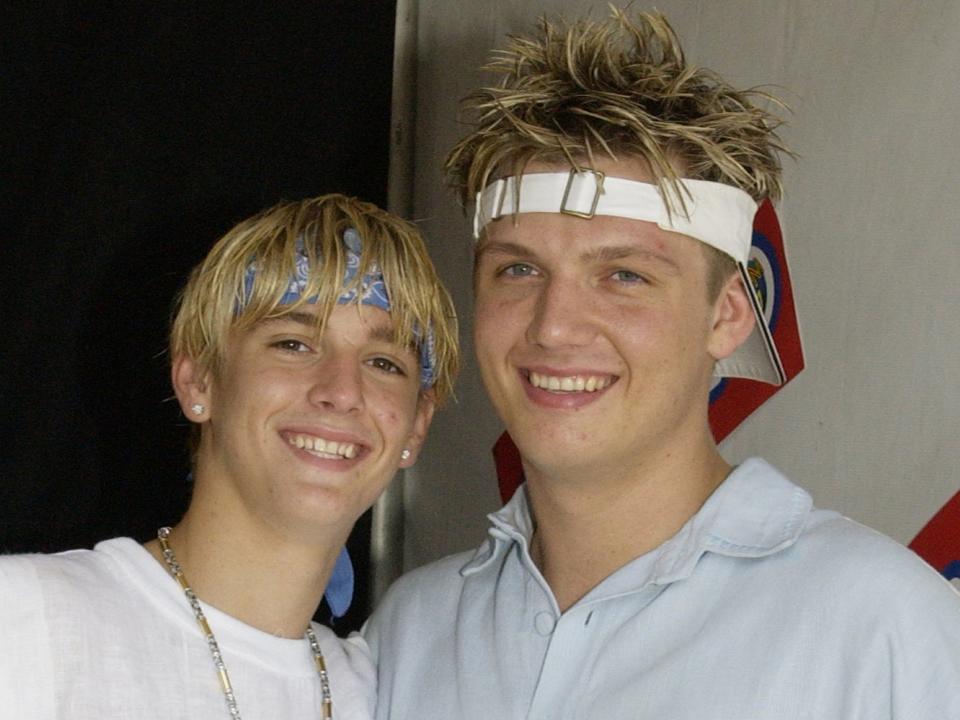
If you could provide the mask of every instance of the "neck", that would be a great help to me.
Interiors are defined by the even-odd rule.
[[[654,550],[675,534],[697,511],[731,470],[711,442],[701,443],[697,452],[672,453],[665,451],[634,465],[625,473],[622,468],[595,468],[574,478],[549,475],[525,465],[527,489],[536,528],[531,545],[532,557],[552,590],[561,611],[565,611],[612,573],[632,560]]]
[[[292,638],[302,637],[320,601],[345,537],[331,538],[325,543],[301,544],[278,537],[265,529],[253,532],[225,522],[220,518],[204,518],[203,513],[192,508],[172,531],[168,541],[192,589],[201,600],[249,625],[276,636]],[[145,546],[166,568],[158,541],[152,540]]]

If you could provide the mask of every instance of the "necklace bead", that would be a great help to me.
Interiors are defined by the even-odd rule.
[[[215,636],[206,618],[199,601],[189,584],[168,541],[171,530],[169,527],[161,527],[157,534],[163,557],[169,571],[182,589],[193,612],[198,625],[206,640],[224,695],[230,717],[236,720],[241,720],[235,694]],[[322,720],[332,720],[332,695],[325,660],[318,640],[312,628],[309,624],[305,631],[305,636],[312,650],[316,669],[320,680],[322,700],[321,714]]]

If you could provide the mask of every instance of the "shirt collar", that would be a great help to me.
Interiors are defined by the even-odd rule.
[[[677,534],[652,552],[653,570],[650,580],[657,584],[666,584],[689,576],[701,556],[707,552],[733,557],[760,557],[773,554],[790,546],[796,541],[813,506],[811,497],[764,460],[752,458],[737,467]],[[515,545],[526,555],[533,528],[525,488],[521,487],[504,507],[488,516],[491,523],[488,540],[460,571],[465,576],[475,574],[488,567]]]
[[[487,516],[491,524],[489,529],[487,542],[480,546],[469,561],[461,569],[461,574],[465,576],[479,572],[499,558],[510,548],[516,545],[527,555],[534,528],[526,493],[525,483],[517,489],[511,499],[498,511]]]

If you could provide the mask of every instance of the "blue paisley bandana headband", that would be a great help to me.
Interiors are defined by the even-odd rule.
[[[346,264],[342,286],[344,290],[337,299],[337,304],[359,303],[379,308],[389,313],[391,308],[388,290],[382,272],[377,263],[371,263],[358,284],[355,279],[361,265],[362,249],[362,239],[355,228],[346,228],[342,238],[346,260]],[[425,334],[420,328],[415,328],[419,358],[420,384],[422,391],[432,387],[436,379],[436,355],[433,331],[428,328]],[[297,239],[295,268],[284,294],[280,300],[280,304],[291,304],[300,300],[308,284],[310,269],[309,260],[302,240]],[[256,277],[256,264],[252,262],[245,273],[245,299],[250,297]],[[307,298],[308,303],[316,302],[316,297]]]

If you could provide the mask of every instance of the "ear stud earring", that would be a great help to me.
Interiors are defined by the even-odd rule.
[[[196,415],[202,415],[205,411],[205,405],[198,403],[196,403],[191,406],[191,411]]]
[[[410,450],[406,448],[402,450],[401,455],[401,460],[405,460],[409,459],[411,455],[411,451]]]

